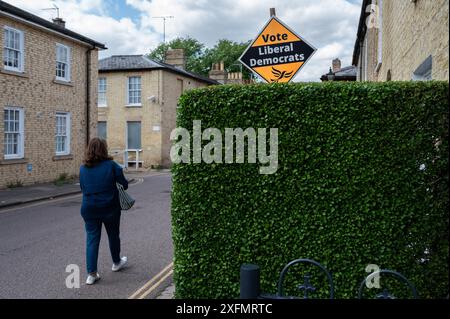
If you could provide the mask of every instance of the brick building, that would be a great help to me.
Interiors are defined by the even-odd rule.
[[[156,62],[142,55],[133,55],[113,56],[99,61],[98,135],[106,139],[110,149],[120,163],[124,157],[124,151],[128,150],[127,161],[130,166],[148,168],[154,166],[169,167],[171,163],[170,158],[170,151],[172,144],[170,140],[170,134],[176,126],[176,110],[179,97],[186,90],[220,83],[210,79],[194,74],[185,70],[185,59],[183,50],[176,49],[167,51],[165,62]],[[136,152],[131,150],[141,150]]]
[[[0,0],[0,43],[2,47],[0,51],[0,105],[3,114],[0,123],[0,188],[16,185],[25,185],[53,181],[63,174],[77,175],[83,158],[85,146],[89,136],[96,136],[97,112],[96,104],[97,92],[97,79],[98,49],[106,49],[104,45],[67,29],[62,19],[56,19],[52,22],[45,20],[4,2]]]
[[[449,0],[363,0],[362,9],[353,56],[353,65],[357,66],[358,74],[358,80],[365,81],[411,80],[449,80]]]

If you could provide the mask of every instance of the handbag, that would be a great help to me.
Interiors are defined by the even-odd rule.
[[[128,210],[134,205],[135,201],[125,190],[123,186],[119,183],[116,183],[116,186],[118,190],[119,194],[120,205],[122,210]]]

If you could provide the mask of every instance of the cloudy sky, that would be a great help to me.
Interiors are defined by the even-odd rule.
[[[354,45],[362,0],[53,0],[7,0],[5,1],[47,19],[57,16],[55,11],[42,9],[53,7],[53,3],[60,8],[60,16],[67,22],[66,27],[107,45],[108,49],[100,54],[100,58],[120,54],[142,54],[147,53],[163,41],[163,21],[153,17],[170,15],[175,17],[166,21],[166,41],[178,37],[190,36],[211,47],[220,39],[227,39],[240,42],[255,38],[268,19],[270,7],[275,7],[279,18],[318,49],[316,53],[296,77],[294,81],[318,81],[321,75],[327,72],[333,58],[339,57],[345,66],[350,64]]]

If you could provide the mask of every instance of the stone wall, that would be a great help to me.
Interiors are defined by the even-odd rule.
[[[382,36],[382,48],[378,48],[378,39],[381,30],[375,28],[369,29],[366,35],[368,39],[368,81],[387,81],[389,72],[391,80],[411,80],[416,69],[430,56],[432,57],[432,80],[449,80],[449,31],[449,0],[418,0],[414,1],[384,0],[377,0],[373,2],[382,8],[381,32]],[[378,66],[378,49],[382,49],[382,64]]]
[[[413,72],[417,69],[426,58],[431,55],[433,60],[432,74],[432,78],[436,80],[448,80],[449,72],[448,56],[449,46],[449,0],[418,0],[414,3],[410,1],[383,0],[383,63],[378,76],[378,81],[386,80],[388,70],[391,70],[392,80],[411,80]]]

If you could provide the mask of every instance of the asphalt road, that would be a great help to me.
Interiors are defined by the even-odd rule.
[[[98,283],[92,286],[85,285],[86,276],[85,261],[85,238],[84,223],[80,215],[81,195],[37,203],[26,206],[0,210],[0,298],[128,298],[140,288],[148,283],[144,292],[149,288],[147,298],[153,298],[169,284],[171,279],[171,275],[148,282],[169,265],[173,259],[173,249],[171,235],[170,201],[171,179],[169,173],[159,175],[147,176],[134,185],[130,186],[129,192],[136,200],[135,206],[130,210],[122,213],[121,228],[122,255],[127,255],[130,265],[121,272],[114,273],[110,270],[112,265],[105,228],[103,228],[98,267],[102,278]],[[71,264],[80,266],[81,288],[66,288],[66,277],[71,274],[66,271],[66,267]]]

